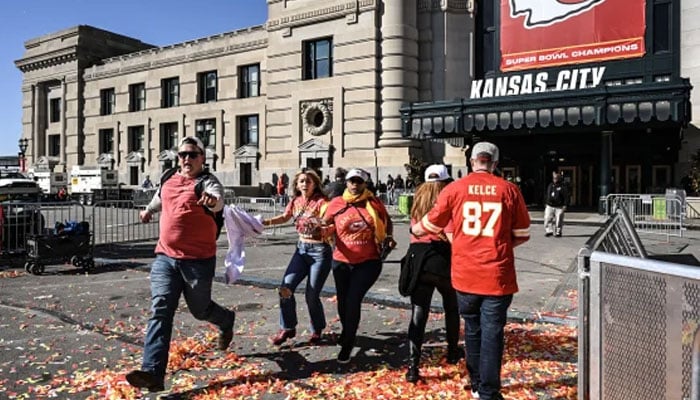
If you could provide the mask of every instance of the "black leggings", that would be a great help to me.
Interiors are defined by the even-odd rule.
[[[410,360],[417,365],[419,363],[422,345],[424,338],[425,329],[429,315],[431,304],[432,295],[435,288],[442,295],[446,330],[446,337],[448,345],[448,349],[454,351],[458,349],[459,331],[460,324],[456,292],[452,286],[449,278],[438,275],[428,272],[421,272],[421,275],[411,296],[412,312],[412,316],[408,331]]]

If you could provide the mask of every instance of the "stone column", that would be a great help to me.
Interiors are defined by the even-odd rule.
[[[381,133],[378,143],[379,147],[401,147],[410,145],[412,141],[401,138],[402,122],[399,110],[403,102],[413,102],[418,100],[418,65],[417,0],[385,0],[382,5],[380,54],[381,60]]]
[[[32,86],[33,99],[32,104],[32,112],[33,116],[31,132],[32,144],[32,164],[35,163],[38,158],[40,153],[44,154],[43,141],[41,137],[40,119],[41,85],[37,84]]]
[[[59,163],[63,171],[67,170],[67,136],[67,115],[66,111],[67,105],[67,84],[65,76],[61,79],[61,113],[60,117],[61,121],[60,144]]]

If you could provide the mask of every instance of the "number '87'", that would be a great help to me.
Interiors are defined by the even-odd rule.
[[[502,210],[502,204],[498,202],[482,202],[468,201],[463,204],[463,214],[464,220],[462,226],[462,231],[464,235],[494,237],[494,227],[500,218]],[[481,217],[483,213],[491,213],[485,225],[482,222]]]

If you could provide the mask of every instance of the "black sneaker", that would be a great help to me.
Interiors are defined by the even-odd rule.
[[[551,232],[546,232],[545,235],[545,237],[550,237],[554,234]]]
[[[561,232],[557,232],[555,235],[555,237],[561,237],[562,235],[562,233]]]
[[[447,363],[454,365],[454,364],[458,364],[461,359],[465,356],[464,352],[459,348],[455,348],[457,349],[448,349],[447,356],[446,354],[446,359]]]
[[[409,366],[405,376],[406,381],[410,383],[415,383],[419,381],[420,379],[419,368],[416,366]]]
[[[354,348],[351,346],[342,346],[337,358],[337,362],[340,364],[346,364],[350,362],[352,350]]]
[[[223,351],[227,350],[233,338],[233,328],[235,324],[235,312],[232,311],[233,314],[231,328],[222,330],[219,335],[217,342],[217,346],[218,350]]]
[[[139,370],[135,370],[126,374],[126,379],[131,386],[142,389],[146,389],[150,392],[159,392],[164,390],[164,384],[162,379],[158,379],[155,375],[147,371]]]

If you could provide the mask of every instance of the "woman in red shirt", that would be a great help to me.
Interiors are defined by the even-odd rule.
[[[326,320],[320,294],[331,269],[331,256],[332,250],[321,229],[321,213],[328,201],[321,188],[321,180],[313,170],[306,170],[296,174],[293,181],[294,197],[288,204],[283,214],[263,220],[263,225],[269,226],[284,223],[293,219],[299,238],[295,251],[289,263],[278,291],[280,298],[280,320],[281,330],[270,338],[270,342],[278,346],[287,340],[296,336],[296,326],[298,322],[294,292],[299,284],[308,277],[305,294],[311,321],[311,335],[308,342],[315,344],[321,340],[321,335],[326,326]]]
[[[337,358],[339,364],[349,363],[361,315],[361,306],[363,298],[378,278],[382,269],[381,253],[384,248],[393,248],[396,244],[392,237],[393,227],[389,216],[383,204],[367,188],[369,173],[360,169],[351,169],[345,176],[346,188],[342,196],[335,197],[330,202],[323,218],[329,229],[335,231],[335,248],[333,252],[333,274],[336,288],[338,313],[342,326],[342,331],[338,341],[341,348]]]

